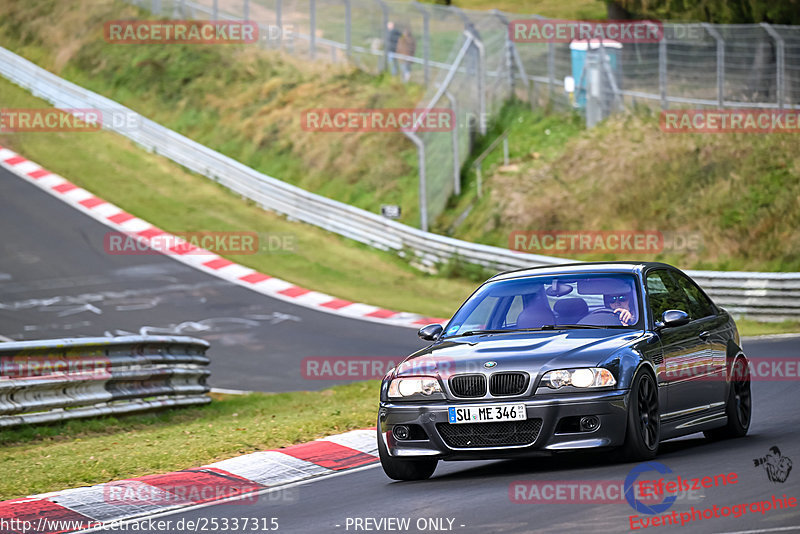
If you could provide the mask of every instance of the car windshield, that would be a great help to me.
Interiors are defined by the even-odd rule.
[[[633,276],[625,274],[594,274],[535,276],[487,283],[476,292],[458,311],[450,322],[446,332],[447,337],[469,335],[473,333],[499,333],[515,331],[577,328],[639,328],[641,323],[639,291]]]

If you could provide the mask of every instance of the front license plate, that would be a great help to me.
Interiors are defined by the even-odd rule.
[[[512,421],[522,421],[527,419],[525,404],[491,404],[489,405],[476,405],[452,407],[448,407],[449,422],[454,424],[467,423]]]

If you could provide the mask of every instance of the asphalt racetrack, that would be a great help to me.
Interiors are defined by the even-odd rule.
[[[301,365],[304,358],[330,357],[345,358],[372,356],[402,358],[423,345],[411,328],[389,326],[320,312],[260,294],[192,268],[164,255],[115,255],[104,252],[103,239],[109,228],[0,167],[0,196],[3,200],[0,222],[4,237],[0,244],[0,335],[13,341],[89,336],[140,334],[188,335],[210,341],[211,387],[272,392],[323,389],[335,382],[305,378]]]
[[[658,516],[687,513],[688,524],[644,527],[655,515],[638,512],[619,494],[605,493],[611,503],[550,496],[549,502],[536,502],[525,489],[534,481],[540,488],[597,481],[620,487],[636,464],[612,463],[605,453],[573,454],[525,460],[440,463],[431,481],[392,483],[376,465],[287,487],[274,488],[254,502],[217,504],[160,515],[157,519],[171,524],[149,529],[150,518],[136,521],[136,532],[234,532],[233,520],[255,519],[263,532],[320,533],[361,532],[624,532],[629,530],[699,532],[785,532],[800,529],[800,506],[766,510],[756,502],[800,497],[800,466],[790,471],[783,481],[770,479],[764,465],[754,465],[776,445],[789,461],[800,463],[800,393],[796,380],[753,382],[754,413],[749,437],[713,443],[698,434],[663,444],[658,460],[671,474],[642,473],[638,479],[676,478],[690,479],[736,473],[736,483],[687,492]],[[402,356],[421,346],[412,329],[381,325],[322,313],[257,294],[162,256],[114,256],[103,252],[104,226],[0,168],[0,193],[5,203],[0,217],[5,239],[0,246],[0,335],[13,340],[140,333],[193,335],[212,342],[212,387],[276,391],[323,388],[331,382],[304,379],[299,362],[309,356]],[[787,338],[745,341],[744,348],[750,357],[795,357],[800,337]],[[714,517],[713,511],[742,514],[742,504],[748,511],[738,517]],[[713,516],[698,519],[709,508]]]

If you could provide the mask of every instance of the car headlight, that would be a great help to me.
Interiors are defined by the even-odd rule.
[[[402,398],[420,394],[428,396],[433,394],[442,392],[438,379],[431,377],[412,377],[408,378],[395,378],[390,384],[388,392],[389,398]]]
[[[584,368],[580,369],[572,369],[556,370],[547,372],[542,379],[541,384],[552,389],[558,389],[564,386],[571,386],[579,388],[610,387],[616,385],[616,381],[610,370],[603,368]]]

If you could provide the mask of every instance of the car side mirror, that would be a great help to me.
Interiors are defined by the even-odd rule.
[[[662,320],[655,325],[659,328],[666,328],[682,326],[687,324],[690,322],[690,318],[688,314],[681,310],[676,310],[674,309],[665,311],[662,316]]]
[[[443,330],[443,325],[436,323],[424,326],[418,330],[418,336],[422,339],[426,341],[435,341],[442,334]]]

